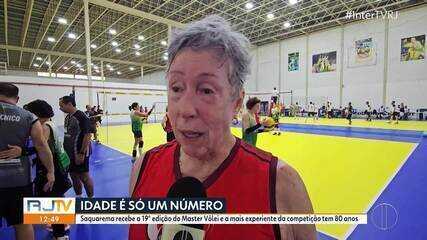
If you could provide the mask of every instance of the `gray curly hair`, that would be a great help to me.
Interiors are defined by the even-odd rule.
[[[216,15],[206,16],[205,18],[187,25],[185,29],[177,33],[173,38],[168,48],[168,61],[167,72],[169,72],[170,67],[178,53],[185,48],[190,48],[195,51],[211,49],[219,50],[218,55],[225,60],[230,60],[232,64],[228,77],[229,82],[234,89],[233,96],[237,96],[240,90],[242,90],[247,77],[249,73],[250,58],[248,49],[249,49],[250,44],[247,38],[242,34],[233,30],[228,22],[222,17]]]

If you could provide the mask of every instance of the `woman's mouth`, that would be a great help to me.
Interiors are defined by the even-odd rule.
[[[189,139],[195,139],[200,137],[204,134],[201,132],[189,130],[182,130],[179,132],[181,132],[183,136]]]

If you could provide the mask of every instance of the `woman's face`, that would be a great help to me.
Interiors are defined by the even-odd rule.
[[[168,81],[168,115],[177,140],[181,145],[184,152],[191,157],[202,158],[207,154],[216,152],[221,146],[227,136],[231,136],[230,128],[230,124],[235,113],[242,103],[243,93],[236,97],[232,96],[233,91],[228,79],[228,74],[230,66],[230,62],[218,58],[214,50],[210,50],[194,51],[190,49],[184,49],[178,53],[170,67],[167,77]]]
[[[255,114],[259,113],[260,109],[260,103],[256,103],[258,104],[255,104],[251,110],[252,113]]]

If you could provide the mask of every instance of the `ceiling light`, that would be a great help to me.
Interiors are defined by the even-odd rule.
[[[81,64],[77,63],[76,66],[79,68],[81,68]]]
[[[55,38],[51,37],[49,37],[48,36],[47,41],[51,42],[55,42],[56,41]]]
[[[140,56],[142,54],[140,52],[136,51],[135,54],[136,56]]]
[[[142,35],[139,35],[138,38],[139,41],[144,41],[145,39],[146,38]]]
[[[109,71],[114,71],[114,68],[109,68]]]
[[[117,41],[113,41],[112,40],[111,45],[115,47],[116,46],[118,46],[118,42]]]
[[[45,64],[49,66],[51,63],[48,61],[44,62],[47,63]]]
[[[68,33],[68,38],[72,39],[76,39],[76,34],[72,33]]]
[[[289,0],[289,4],[292,5],[296,4],[298,1],[299,0]]]
[[[270,20],[272,20],[274,18],[274,14],[272,13],[268,13],[267,15],[267,19]]]
[[[101,72],[97,69],[95,69],[95,72],[97,73]]]
[[[168,56],[164,55],[163,58],[164,60],[168,60]]]
[[[134,71],[136,69],[133,67],[129,67],[129,70]]]
[[[97,45],[96,44],[92,44],[90,45],[92,49],[96,49],[97,47]]]
[[[138,44],[134,44],[134,48],[136,49],[140,49],[142,47]]]
[[[71,63],[72,64],[76,64],[76,61],[72,60]]]
[[[68,67],[64,66],[63,68],[64,70],[68,70]]]
[[[109,29],[109,33],[112,35],[114,35],[118,32],[114,29]]]
[[[36,57],[36,60],[41,61],[43,60],[42,57]]]
[[[110,64],[106,64],[107,69],[108,68],[111,68],[111,65]]]
[[[67,19],[63,18],[64,17],[59,17],[58,19],[58,23],[65,25],[68,23]]]
[[[115,51],[115,52],[120,53],[121,53],[122,50],[120,48],[116,48]]]
[[[116,73],[119,75],[121,75],[121,72],[119,71]]]
[[[35,67],[39,67],[39,64],[35,63],[32,65]]]
[[[245,4],[245,8],[248,10],[251,10],[254,6],[252,2],[248,2]]]
[[[162,40],[161,43],[161,45],[166,46],[167,46],[167,42],[164,40]]]
[[[289,22],[285,22],[283,26],[286,28],[289,28],[291,25],[291,23]]]

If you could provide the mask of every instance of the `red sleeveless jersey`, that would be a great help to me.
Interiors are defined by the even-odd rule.
[[[208,197],[224,197],[226,201],[227,213],[276,213],[275,191],[277,158],[268,153],[258,149],[236,138],[236,142],[227,158],[203,183]],[[182,177],[179,165],[180,147],[176,140],[148,151],[144,157],[132,198],[157,197],[166,197],[168,190],[175,181]],[[279,225],[225,225],[204,225],[205,240],[242,239],[261,240],[280,239]],[[157,238],[155,231],[158,231],[156,227],[144,225],[131,225],[129,231],[129,240],[153,240]]]

